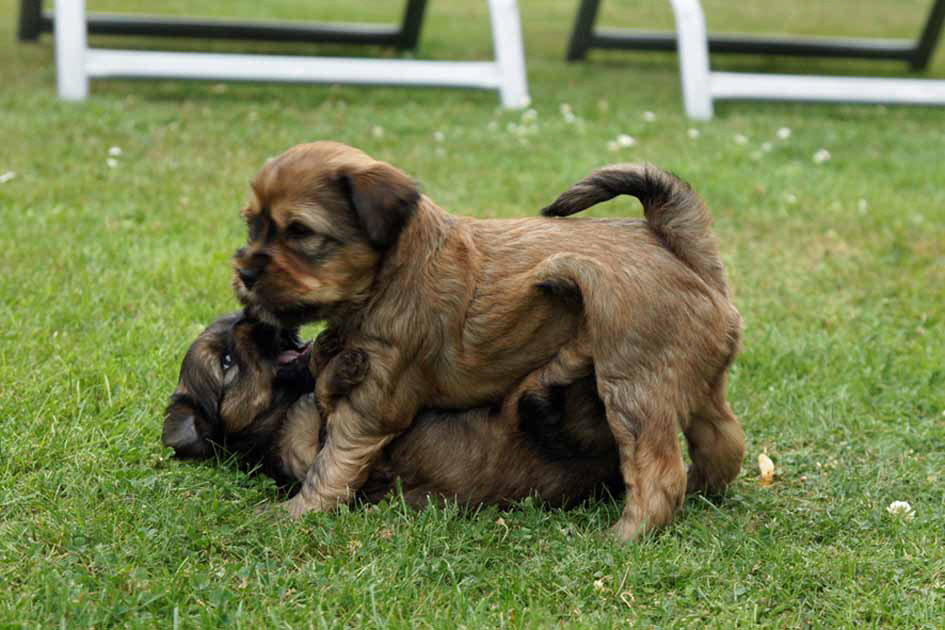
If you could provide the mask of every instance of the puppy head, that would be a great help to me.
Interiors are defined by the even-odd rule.
[[[328,141],[297,146],[268,162],[252,181],[250,201],[242,213],[248,227],[248,243],[234,255],[234,290],[242,303],[253,307],[262,319],[285,326],[296,326],[309,321],[325,319],[368,298],[384,252],[393,246],[417,207],[420,195],[414,182],[401,171],[348,146]]]
[[[295,330],[280,329],[261,322],[241,312],[220,317],[198,336],[187,352],[181,368],[179,382],[165,413],[162,442],[174,449],[177,457],[202,458],[211,456],[217,446],[240,453],[245,461],[267,467],[273,445],[288,408],[300,397],[315,387],[308,366],[309,345],[300,344]]]

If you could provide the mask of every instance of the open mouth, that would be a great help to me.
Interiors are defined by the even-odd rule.
[[[299,339],[297,329],[282,329],[279,336],[279,351],[275,358],[274,369],[274,375],[277,382],[289,387],[294,390],[311,390],[314,386],[314,381],[309,368],[309,360],[313,345],[311,341],[303,342]]]
[[[312,344],[310,341],[305,343],[299,343],[296,347],[284,350],[277,357],[276,362],[279,367],[287,367],[299,361],[307,361],[311,352]]]

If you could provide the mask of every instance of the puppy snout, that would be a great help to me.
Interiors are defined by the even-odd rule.
[[[237,274],[244,285],[247,289],[251,289],[264,271],[270,259],[268,254],[261,252],[256,252],[249,257],[249,260],[237,266]],[[239,250],[236,257],[238,261],[246,259],[246,251]]]
[[[254,270],[250,269],[242,269],[242,268],[238,270],[238,274],[242,282],[247,289],[251,289],[253,285],[258,277],[258,273]]]

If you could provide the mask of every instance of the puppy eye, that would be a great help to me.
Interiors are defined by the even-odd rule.
[[[286,234],[289,239],[303,239],[314,235],[316,233],[307,226],[301,223],[295,222],[289,225],[286,229]]]
[[[225,353],[221,358],[221,368],[225,371],[229,370],[232,367],[233,363],[232,357],[229,353]]]

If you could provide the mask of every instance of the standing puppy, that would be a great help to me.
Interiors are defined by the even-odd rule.
[[[324,318],[348,343],[367,352],[373,369],[361,385],[329,407],[327,440],[309,471],[301,492],[286,505],[293,517],[311,510],[326,510],[351,498],[388,442],[405,430],[421,407],[469,407],[500,399],[532,372],[560,356],[579,335],[593,334],[590,361],[605,368],[596,372],[596,381],[618,449],[628,502],[615,531],[624,540],[669,522],[686,491],[686,474],[676,438],[677,423],[700,417],[700,430],[688,435],[692,451],[708,453],[707,458],[693,458],[695,466],[737,472],[742,456],[741,431],[724,402],[725,372],[736,351],[741,319],[732,305],[706,208],[686,184],[653,166],[627,165],[604,168],[576,186],[551,207],[550,214],[568,214],[623,193],[642,200],[647,221],[539,218],[485,221],[450,215],[419,193],[413,181],[398,169],[343,144],[322,142],[296,146],[266,164],[252,183],[253,196],[243,213],[249,228],[249,243],[235,255],[237,296],[264,318],[289,327]],[[609,316],[586,325],[582,307],[557,298],[558,287],[545,281],[554,254],[581,255],[606,270],[595,292],[609,296]],[[713,399],[726,413],[705,411]],[[735,475],[728,472],[720,482],[704,485],[723,486]],[[710,478],[705,470],[696,470],[691,479]]]

